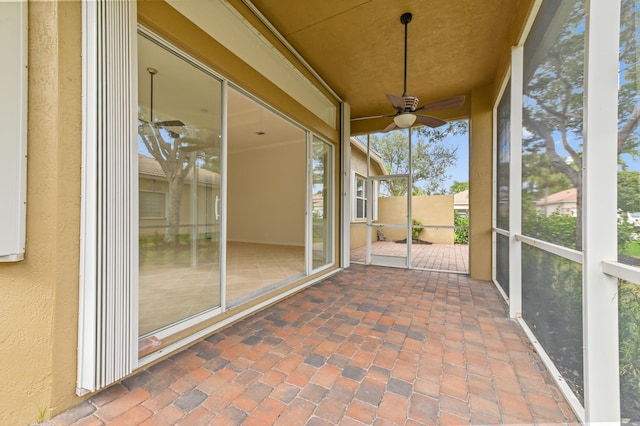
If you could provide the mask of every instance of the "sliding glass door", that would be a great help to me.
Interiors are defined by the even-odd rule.
[[[156,334],[161,330],[221,306],[220,265],[221,174],[220,161],[222,111],[222,82],[190,61],[171,52],[143,35],[138,35],[138,83],[139,105],[138,111],[139,229],[139,336]]]
[[[240,306],[250,309],[254,301],[268,294],[278,297],[277,291],[335,263],[334,226],[334,147],[243,90],[218,78],[203,64],[141,30],[138,36],[138,237],[139,271],[138,300],[139,358],[178,340],[189,328],[211,320],[228,309]]]
[[[333,262],[333,205],[332,201],[333,187],[333,146],[314,136],[312,143],[311,177],[312,181],[311,188],[312,219],[311,256],[313,270],[323,267]]]

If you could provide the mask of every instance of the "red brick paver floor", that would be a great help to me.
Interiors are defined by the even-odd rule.
[[[468,273],[469,256],[468,253],[468,245],[462,244],[417,244],[413,243],[411,248],[412,252],[412,267],[418,269],[423,269],[464,273]],[[372,253],[383,254],[390,256],[407,256],[407,245],[402,243],[397,243],[393,241],[377,241],[372,243]],[[351,250],[350,255],[351,262],[362,264],[366,263],[366,246],[362,246]]]
[[[357,265],[352,266],[334,276],[246,319],[140,372],[53,419],[55,425],[351,425],[392,425],[578,423],[574,415],[517,324],[507,319],[506,306],[491,283],[473,280],[464,275]]]

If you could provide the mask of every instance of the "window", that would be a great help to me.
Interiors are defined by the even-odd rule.
[[[159,192],[154,192],[140,191],[139,197],[139,210],[140,218],[150,219],[155,218],[165,218],[165,193]]]
[[[366,186],[366,181],[362,176],[355,175],[354,178],[355,185],[354,196],[354,203],[353,220],[366,220],[367,201]]]

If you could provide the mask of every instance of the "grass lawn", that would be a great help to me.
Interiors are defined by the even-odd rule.
[[[640,241],[633,241],[628,243],[627,243],[622,253],[622,254],[633,257],[640,258]]]

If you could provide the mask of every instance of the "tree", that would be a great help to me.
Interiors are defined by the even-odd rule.
[[[185,127],[179,130],[180,134],[173,131],[139,119],[138,126],[138,134],[146,149],[158,163],[162,169],[168,182],[167,225],[165,233],[165,243],[178,243],[181,200],[185,177],[193,167],[195,160],[195,153],[191,150],[184,149],[192,140],[187,137],[189,129]]]
[[[447,178],[447,169],[457,161],[457,147],[452,147],[447,143],[446,138],[453,135],[466,134],[467,130],[467,121],[452,122],[438,129],[420,127],[412,131],[412,147],[411,151],[413,188],[411,192],[415,195],[422,194],[430,195],[442,191],[442,187]],[[409,174],[409,157],[408,132],[404,130],[382,134],[372,135],[370,139],[371,146],[383,159],[388,174]],[[383,190],[391,196],[405,196],[408,192],[406,181],[388,180],[382,182]]]
[[[558,2],[558,9],[552,16],[565,20],[555,37],[545,29],[548,33],[529,38],[537,41],[538,45],[529,48],[544,54],[528,56],[539,59],[539,63],[532,63],[525,67],[525,101],[523,116],[526,137],[522,140],[527,153],[546,156],[546,160],[556,172],[565,176],[577,191],[577,221],[575,235],[575,248],[582,250],[582,145],[584,82],[584,31],[585,23],[584,2],[580,0],[573,2]],[[637,137],[634,133],[639,123],[640,111],[634,97],[637,93],[635,60],[636,52],[634,1],[623,0],[620,57],[622,76],[619,98],[619,128],[617,144],[618,153],[635,153],[638,147]],[[534,174],[542,177],[546,172],[537,169]],[[525,188],[528,193],[532,188]]]
[[[449,194],[456,194],[464,191],[469,189],[469,184],[468,182],[464,182],[454,181],[451,185],[449,190]]]

